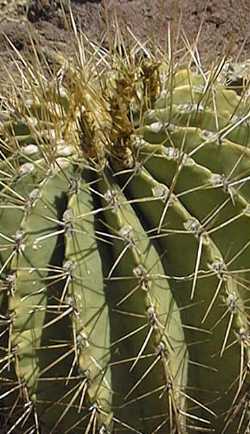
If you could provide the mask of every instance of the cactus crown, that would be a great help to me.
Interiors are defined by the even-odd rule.
[[[84,36],[75,33],[79,55],[67,61],[58,55],[59,69],[48,77],[36,53],[33,67],[23,59],[25,74],[20,70],[22,86],[13,84],[12,91],[2,98],[0,133],[0,361],[2,433],[103,433],[174,434],[198,432],[245,433],[249,430],[248,400],[249,356],[250,207],[249,90],[229,88],[222,73],[223,61],[206,73],[197,61],[182,67],[159,51],[154,54],[137,42],[125,50],[121,34],[117,31],[117,46],[110,51],[82,41]]]

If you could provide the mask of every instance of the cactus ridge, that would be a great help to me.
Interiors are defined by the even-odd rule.
[[[220,64],[207,72],[202,71],[198,61],[191,67],[176,67],[163,56],[155,57],[137,43],[123,55],[89,44],[87,51],[77,33],[78,55],[72,63],[61,58],[59,72],[48,78],[38,63],[34,68],[25,61],[26,73],[23,87],[13,84],[12,93],[7,92],[0,119],[0,429],[3,434],[17,433],[38,434],[60,433],[103,434],[109,433],[166,434],[212,433],[241,434],[249,432],[249,365],[250,199],[250,172],[249,95],[246,88],[239,95],[223,81]]]

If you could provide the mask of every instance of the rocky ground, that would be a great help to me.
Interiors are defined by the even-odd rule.
[[[105,0],[30,0],[0,0],[0,77],[7,78],[4,70],[6,66],[11,67],[13,60],[13,51],[15,59],[19,52],[24,55],[31,50],[30,30],[35,38],[38,51],[42,48],[62,50],[66,55],[71,55],[74,39],[73,34],[65,20],[63,8],[67,11],[70,3],[77,27],[82,29],[90,38],[105,45],[107,41],[107,17],[116,14],[120,23],[129,26],[135,36],[144,42],[156,43],[165,46],[167,38],[167,31],[170,26],[175,36],[179,35],[179,42],[180,46],[194,43],[198,34],[198,47],[202,62],[208,66],[217,57],[228,52],[237,60],[244,60],[250,57],[250,0]],[[16,50],[10,50],[10,42]]]

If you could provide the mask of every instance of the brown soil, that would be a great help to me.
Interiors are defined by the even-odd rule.
[[[105,45],[107,41],[105,34],[107,27],[107,17],[115,12],[120,23],[127,24],[135,35],[143,42],[147,41],[166,45],[167,37],[167,30],[170,26],[174,34],[178,35],[178,29],[181,29],[179,41],[193,44],[199,32],[198,49],[203,63],[208,65],[228,50],[234,58],[242,60],[250,57],[250,0],[105,0],[71,0],[71,6],[77,27],[82,29],[90,38]],[[28,29],[29,25],[36,38],[38,51],[41,47],[51,49],[58,48],[68,55],[71,53],[74,40],[74,36],[65,21],[61,6],[68,4],[69,0],[11,0],[0,1],[0,55],[2,60],[0,70],[0,76],[4,77],[3,69],[6,65],[11,66],[12,59],[9,40],[17,50],[13,57],[17,58],[17,52],[25,54],[30,51],[31,45]]]

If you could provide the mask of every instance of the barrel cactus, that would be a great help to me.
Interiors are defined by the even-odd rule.
[[[1,433],[99,433],[175,434],[196,432],[249,433],[249,306],[250,256],[250,150],[249,97],[246,91],[237,93],[223,82],[220,75],[221,65],[207,72],[201,70],[200,65],[179,67],[163,57],[157,59],[137,46],[122,52],[93,49],[90,55],[84,50],[79,37],[79,54],[74,63],[63,61],[57,74],[43,73],[37,62],[33,67],[27,64],[21,86],[13,84],[12,92],[2,98],[0,134],[0,286],[0,373]]]

